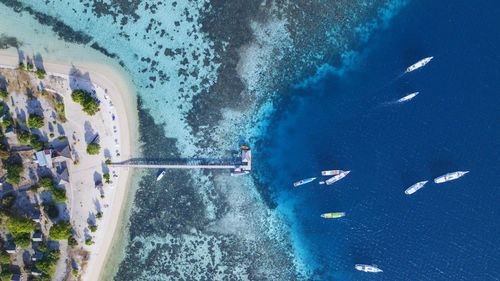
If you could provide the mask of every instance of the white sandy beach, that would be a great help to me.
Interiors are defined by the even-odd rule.
[[[79,153],[79,165],[70,164],[70,183],[67,192],[69,201],[68,208],[71,222],[75,230],[79,245],[90,252],[90,258],[81,276],[82,280],[98,280],[101,274],[110,250],[115,232],[118,228],[128,191],[129,182],[131,173],[126,169],[109,168],[112,184],[104,184],[104,198],[99,198],[100,193],[94,186],[93,171],[103,171],[102,162],[105,156],[103,150],[108,149],[114,163],[132,158],[132,146],[134,142],[137,124],[137,114],[133,91],[131,84],[123,75],[108,65],[89,64],[83,65],[78,64],[73,66],[90,77],[91,83],[80,78],[76,78],[72,83],[77,84],[81,89],[92,88],[96,91],[96,95],[101,101],[101,110],[98,117],[102,122],[96,126],[94,121],[92,129],[101,136],[101,155],[91,156],[81,153],[85,149],[86,143],[84,138],[73,145]],[[62,93],[66,101],[66,115],[70,123],[74,120],[85,120],[89,118],[81,110],[80,106],[72,102],[70,97],[71,91],[65,83],[60,83],[60,88],[55,90]],[[43,64],[48,76],[60,77],[67,81],[72,65],[44,61]],[[17,67],[19,59],[13,50],[0,50],[0,65],[4,66]],[[87,228],[89,216],[96,213],[96,208],[103,212],[103,219],[97,220],[98,230],[94,233],[90,233]],[[91,246],[87,246],[81,241],[90,236],[95,243]],[[74,134],[83,137],[85,131],[82,126],[81,131]],[[68,137],[73,132],[67,132]]]

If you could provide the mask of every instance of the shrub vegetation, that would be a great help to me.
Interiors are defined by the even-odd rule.
[[[20,129],[17,133],[17,137],[20,143],[23,144],[27,144],[29,142],[30,138],[30,133],[28,131]]]
[[[6,91],[8,90],[2,89],[0,89],[0,98],[4,99],[4,100],[8,99],[9,95],[10,94]]]
[[[5,164],[4,167],[6,171],[7,169],[7,173],[6,177],[8,182],[15,185],[19,184],[20,180],[20,175],[23,169],[22,164],[14,163],[10,164]]]
[[[54,250],[45,255],[43,258],[35,263],[35,267],[42,272],[42,278],[45,278],[44,277],[49,280],[53,276],[55,272],[55,268],[60,255],[58,250]]]
[[[96,143],[92,143],[87,146],[87,153],[90,155],[95,155],[99,154],[100,150],[100,145]]]
[[[87,92],[82,90],[74,90],[71,95],[73,101],[77,102],[78,103],[83,106],[83,111],[90,115],[94,115],[100,110],[98,102]]]
[[[38,77],[40,79],[44,79],[46,73],[44,69],[40,69],[40,68],[36,70],[35,73]]]
[[[57,241],[69,239],[68,238],[72,235],[71,230],[71,226],[69,222],[67,221],[59,221],[59,222],[53,225],[52,226],[49,231],[49,235],[51,240]]]
[[[39,128],[43,127],[44,123],[44,117],[36,114],[29,114],[28,120],[28,124],[29,128]]]

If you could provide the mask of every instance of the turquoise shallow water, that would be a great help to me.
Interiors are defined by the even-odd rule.
[[[313,4],[308,1],[297,1],[292,5],[253,1],[105,1],[70,1],[58,0],[30,1],[0,0],[4,23],[0,28],[0,34],[17,38],[21,47],[35,53],[38,47],[46,58],[105,60],[118,65],[129,74],[137,92],[141,149],[137,153],[146,158],[178,159],[195,157],[226,158],[241,140],[251,144],[261,167],[267,164],[261,144],[273,119],[273,112],[279,112],[291,95],[285,92],[290,85],[315,81],[332,71],[341,73],[356,66],[373,32],[386,25],[405,3],[400,1],[325,1]],[[287,216],[291,213],[281,206],[275,209],[274,194],[255,186],[254,177],[230,178],[227,172],[173,171],[164,182],[154,182],[156,171],[147,171],[136,181],[129,219],[125,224],[127,242],[115,250],[112,260],[119,262],[108,265],[106,279],[123,280],[221,279],[242,280],[298,280],[320,275],[313,273],[318,264],[309,258],[309,242],[296,233]]]

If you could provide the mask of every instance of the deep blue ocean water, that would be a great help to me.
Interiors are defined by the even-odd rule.
[[[329,75],[314,87],[292,91],[291,95],[298,96],[289,102],[266,134],[271,141],[261,148],[270,165],[261,165],[260,169],[271,169],[272,183],[270,188],[278,203],[278,209],[288,215],[311,262],[320,266],[319,279],[331,280],[500,280],[500,203],[500,132],[498,124],[500,120],[499,21],[500,9],[496,1],[426,1],[413,1],[394,18],[386,29],[377,32],[364,49],[364,58],[351,70],[342,75]],[[313,183],[294,189],[292,183],[297,180],[319,175],[324,169],[343,169],[352,171],[345,179],[331,186],[323,186]],[[444,173],[457,170],[470,170],[469,174],[458,180],[438,185],[431,180]],[[406,67],[427,56],[434,56],[434,60],[423,68],[394,80]],[[359,272],[353,268],[356,263],[376,264],[385,271],[377,275]],[[412,196],[404,195],[404,189],[421,180],[430,180],[427,185]],[[321,212],[346,211],[347,217],[337,220],[320,219]],[[419,90],[420,95],[405,104],[385,104]]]

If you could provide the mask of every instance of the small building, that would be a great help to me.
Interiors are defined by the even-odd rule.
[[[39,151],[34,154],[34,162],[38,164],[41,167],[45,167],[52,168],[52,158],[53,150],[51,149],[45,149],[40,151]]]
[[[59,163],[56,168],[56,174],[60,184],[64,184],[69,183],[69,172],[68,170],[66,161]]]
[[[16,252],[16,248],[17,248],[15,244],[11,243],[7,243],[7,245],[5,247],[6,252],[10,254],[15,254]]]
[[[35,242],[42,242],[43,240],[43,236],[41,232],[40,231],[36,231],[32,236],[32,241]]]
[[[40,213],[37,212],[33,214],[32,215],[30,218],[31,220],[36,222],[39,223],[40,221]]]
[[[59,147],[58,147],[54,149],[52,159],[53,157],[53,161],[57,162],[64,161],[68,159],[70,159],[72,160],[71,150],[69,145],[67,143],[66,145]]]
[[[35,250],[34,254],[31,256],[31,260],[34,262],[41,260],[43,257],[43,253],[40,251]]]

